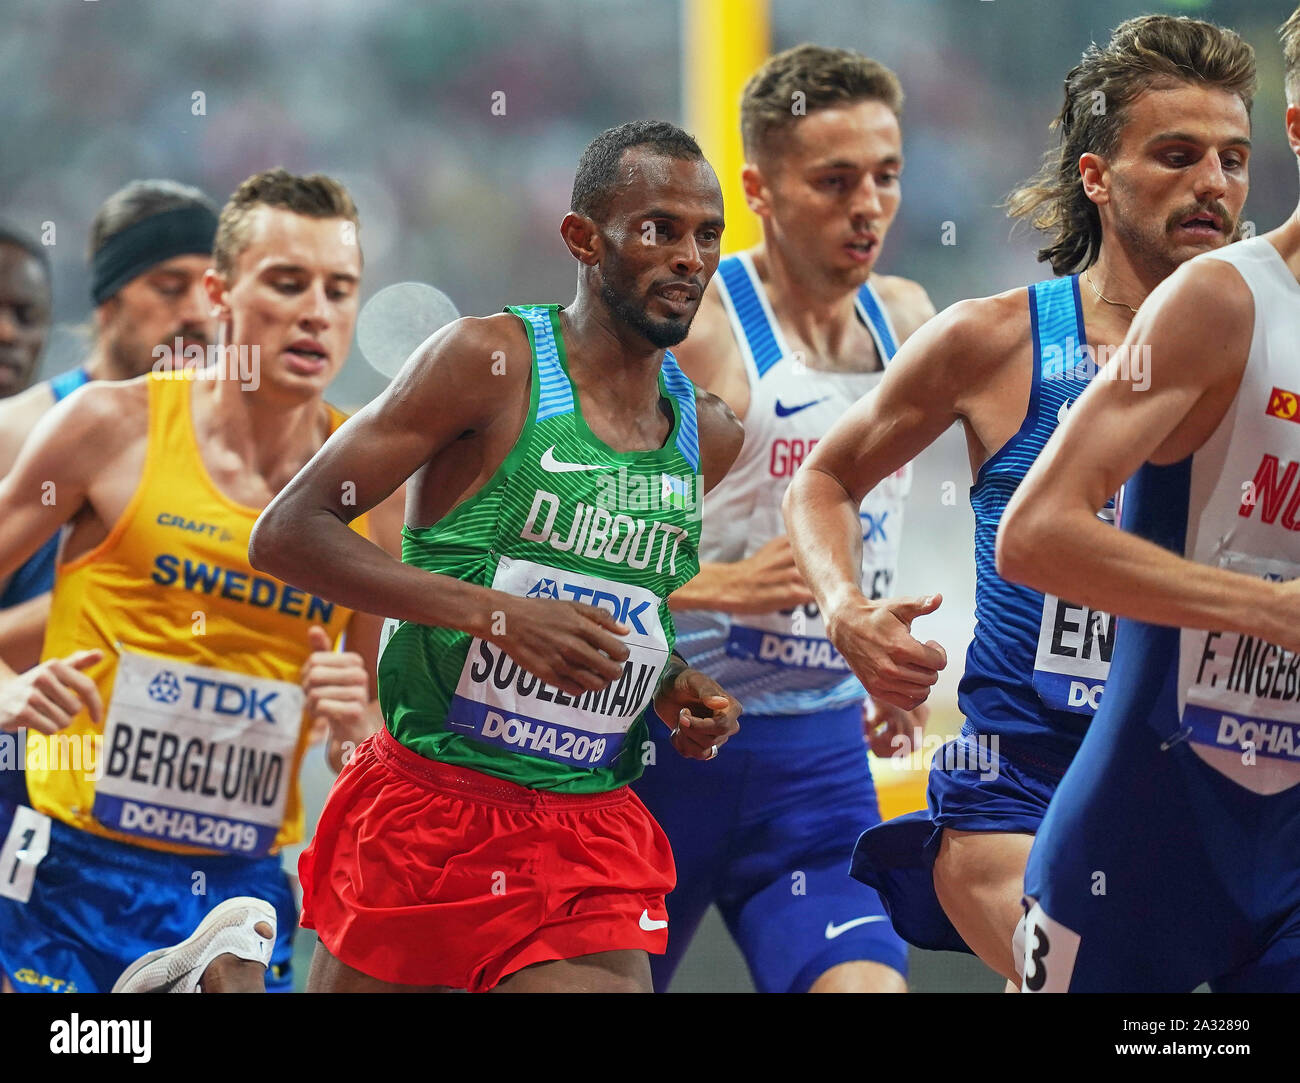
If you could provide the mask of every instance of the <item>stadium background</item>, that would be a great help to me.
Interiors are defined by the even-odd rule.
[[[1149,11],[1194,14],[1235,28],[1256,47],[1260,73],[1247,219],[1271,229],[1294,207],[1295,165],[1283,135],[1280,51],[1274,31],[1295,6],[1290,0],[1236,0],[1133,3],[1125,0],[668,0],[435,0],[224,0],[200,7],[181,0],[2,0],[0,52],[0,214],[37,233],[54,223],[55,328],[39,375],[46,377],[76,364],[85,348],[89,307],[85,246],[90,220],[101,199],[134,177],[167,177],[197,185],[221,202],[243,177],[271,165],[332,174],[349,186],[360,210],[366,263],[363,299],[392,283],[413,280],[436,284],[467,314],[489,313],[509,303],[571,299],[575,272],[558,235],[578,154],[596,132],[629,119],[661,116],[696,130],[721,173],[737,158],[712,132],[735,130],[736,86],[763,54],[806,41],[859,49],[897,71],[905,88],[903,203],[877,269],[919,279],[940,309],[963,297],[992,293],[1045,276],[1032,234],[1011,227],[998,205],[1010,188],[1036,167],[1061,100],[1061,79],[1091,39],[1103,40],[1123,18]],[[964,441],[954,429],[918,460],[904,538],[900,592],[943,591],[945,604],[920,627],[946,645],[951,663],[933,698],[932,734],[958,728],[955,689],[973,619],[972,531]],[[745,991],[752,988],[740,957],[712,912],[676,981],[675,990]],[[971,959],[914,952],[914,990],[996,990],[1002,984]],[[346,408],[363,404],[387,382],[355,348],[329,397]],[[878,761],[872,767],[888,808],[898,812],[920,801],[921,776]],[[755,234],[750,213],[733,199],[728,204],[730,249]],[[314,817],[330,781],[318,752],[305,767]],[[304,934],[297,958],[308,959],[311,936]]]

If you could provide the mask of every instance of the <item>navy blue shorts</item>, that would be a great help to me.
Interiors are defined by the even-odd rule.
[[[25,803],[28,799],[25,780],[24,757],[25,742],[22,734],[14,732],[0,732],[0,801],[6,801],[18,804]]]
[[[654,758],[633,788],[668,834],[677,864],[678,886],[668,897],[669,939],[666,955],[650,957],[656,990],[665,991],[708,906],[715,902],[747,961],[756,987],[763,992],[804,992],[827,970],[846,961],[876,961],[906,975],[906,947],[890,927],[878,894],[848,877],[848,865],[853,842],[864,826],[880,821],[862,733],[862,706],[856,702],[847,708],[793,717],[743,715],[741,733],[727,743],[712,762],[686,760],[673,749],[663,726],[654,727]]]
[[[298,910],[279,856],[251,859],[242,857],[168,854],[110,840],[49,820],[48,851],[34,869],[26,902],[0,893],[0,966],[17,992],[108,992],[126,967],[147,952],[188,939],[207,912],[225,899],[246,895],[266,899],[277,911],[277,938],[266,980],[267,991],[286,992],[292,990],[291,955]],[[0,889],[25,895],[22,881],[25,871],[10,854],[22,843],[14,818],[20,806],[0,801],[0,848],[5,867],[0,869]]]
[[[927,792],[928,808],[883,823],[864,832],[854,850],[851,875],[879,891],[896,930],[907,942],[926,949],[971,952],[940,905],[933,883],[933,866],[945,827],[962,831],[1036,834],[1059,781],[1046,767],[1029,767],[1025,756],[1012,758],[993,737],[978,737],[968,723],[961,735],[939,748],[932,759]]]
[[[1185,992],[1207,981],[1216,992],[1300,992],[1300,785],[1273,796],[1256,795],[1205,764],[1185,741],[1164,747],[1152,725],[1102,709],[1095,719],[1038,833],[1026,871],[1025,985],[1029,991]]]

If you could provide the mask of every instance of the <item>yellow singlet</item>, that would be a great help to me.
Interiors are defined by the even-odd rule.
[[[298,675],[309,654],[308,628],[319,623],[336,642],[352,612],[254,571],[247,558],[251,529],[261,510],[235,503],[220,492],[203,465],[191,416],[191,380],[149,377],[149,434],[143,477],[124,512],[99,547],[58,567],[42,659],[99,647],[106,659],[87,671],[105,703],[105,721],[97,727],[84,711],[59,735],[27,734],[27,783],[31,804],[39,811],[88,832],[171,853],[219,852],[254,857],[273,852],[302,838],[304,816],[297,778],[309,732]],[[345,419],[331,406],[331,432]],[[351,525],[365,535],[365,515]]]

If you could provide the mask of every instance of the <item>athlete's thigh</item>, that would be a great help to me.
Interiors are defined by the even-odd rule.
[[[1260,956],[1233,972],[1210,982],[1211,990],[1217,993],[1300,993],[1300,927],[1293,927],[1273,938]]]
[[[725,899],[718,905],[747,962],[759,992],[807,992],[822,976],[843,964],[857,962],[880,964],[904,980],[907,969],[907,947],[893,929],[878,892],[848,876],[846,862],[838,861],[831,864],[787,869],[762,890],[742,900]]]
[[[1237,914],[1238,922],[1252,932],[1257,948],[1229,972],[1209,981],[1214,992],[1300,992],[1300,789],[1263,799],[1260,805],[1265,808],[1276,807],[1276,812],[1263,818],[1255,835],[1260,842],[1256,853],[1245,852],[1236,875],[1252,886],[1244,913]]]
[[[1122,728],[1102,710],[1065,776],[1040,827],[1026,866],[1023,988],[1030,991],[1133,992],[1186,992],[1226,969],[1225,962],[1237,954],[1246,931],[1233,923],[1240,878],[1220,875],[1206,842],[1213,830],[1236,830],[1212,808],[1232,784],[1203,766],[1185,742],[1163,747],[1151,728],[1138,722]],[[1218,805],[1223,818],[1232,816],[1229,807]]]
[[[1034,835],[1026,833],[967,831],[944,828],[932,869],[935,891],[947,915],[968,946],[989,966],[1008,980],[1019,981],[1018,968],[1012,945],[1016,928],[1023,915],[1024,872]]]
[[[306,992],[335,993],[452,992],[448,987],[403,985],[386,982],[371,977],[345,964],[332,955],[321,941],[317,941],[315,948],[306,985]]]
[[[615,950],[534,964],[512,973],[496,985],[491,991],[521,993],[533,992],[614,993],[649,993],[653,991],[648,953],[640,950]]]
[[[878,892],[848,875],[852,850],[860,832],[881,822],[861,734],[861,709],[856,707],[803,719],[764,719],[769,736],[761,754],[756,753],[745,791],[745,829],[731,856],[718,906],[745,956],[757,987],[763,991],[806,991],[826,972],[840,964],[857,961],[879,963],[905,976],[907,949],[892,927]]]
[[[677,874],[676,888],[665,898],[668,915],[668,946],[664,954],[650,956],[654,989],[665,993],[709,906],[715,901],[729,837],[737,816],[739,778],[743,773],[744,753],[736,745],[740,737],[728,743],[728,755],[709,762],[688,760],[676,753],[667,740],[667,730],[653,739],[654,756],[633,788],[670,840]]]

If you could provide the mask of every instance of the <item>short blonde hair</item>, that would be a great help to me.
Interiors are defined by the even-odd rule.
[[[903,92],[897,76],[882,64],[854,51],[805,43],[772,56],[748,81],[743,91],[741,105],[741,130],[745,154],[751,161],[774,145],[774,137],[797,122],[800,116],[818,109],[862,101],[881,101],[897,116],[901,116]],[[797,102],[802,108],[797,112],[794,107]]]
[[[241,183],[221,210],[214,243],[213,259],[216,271],[228,280],[232,277],[237,258],[249,243],[249,230],[253,212],[257,206],[280,207],[304,216],[323,219],[340,218],[352,222],[360,233],[358,213],[351,197],[344,186],[332,178],[322,174],[298,176],[282,168],[273,168],[253,175]]]
[[[1300,7],[1298,7],[1280,28],[1280,35],[1283,48],[1286,98],[1288,105],[1300,104]]]

